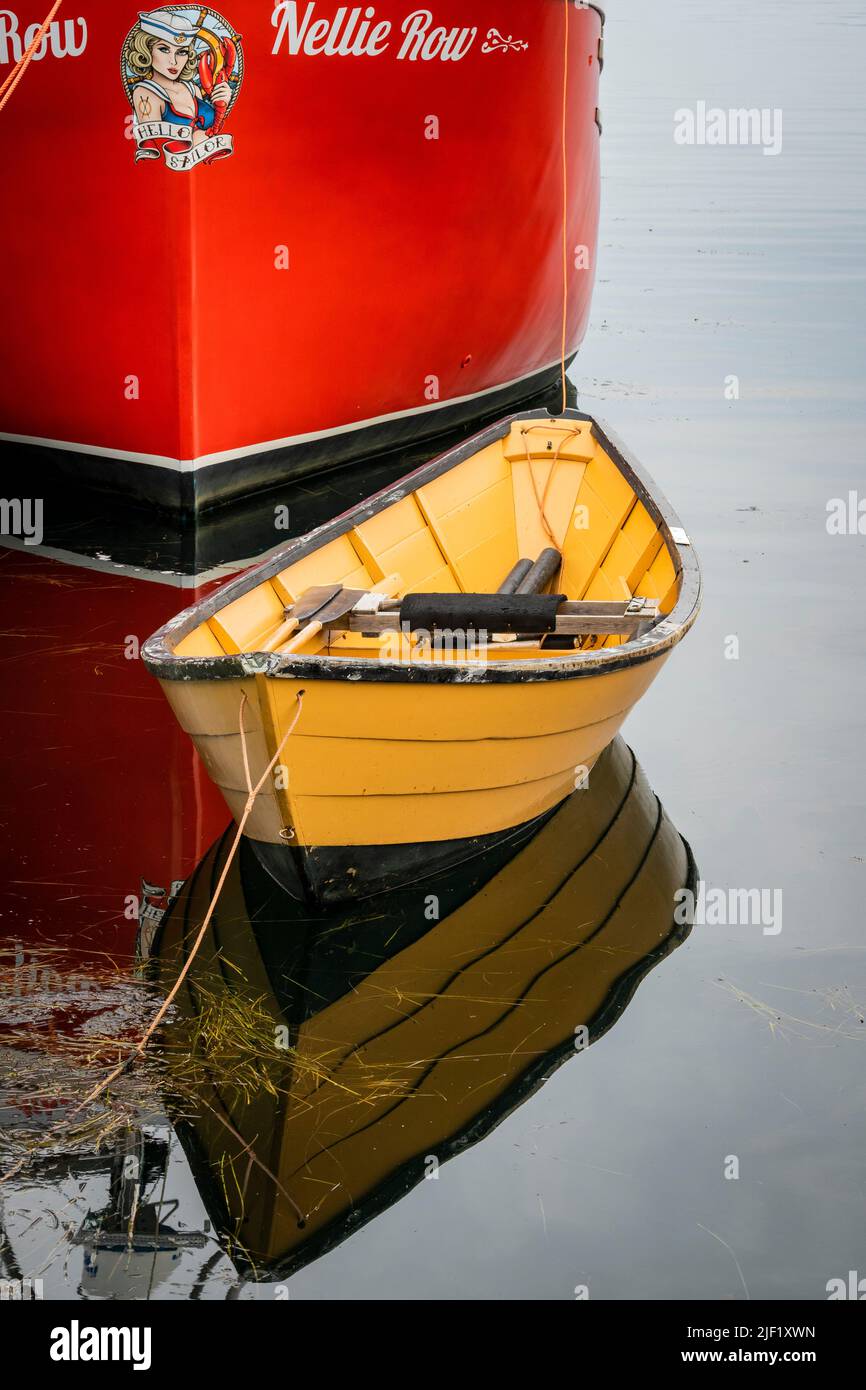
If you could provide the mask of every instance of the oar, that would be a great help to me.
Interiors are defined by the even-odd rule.
[[[266,649],[272,650],[281,645],[280,633],[291,636],[301,621],[308,619],[307,625],[284,647],[287,654],[295,651],[326,627],[375,632],[393,630],[401,625],[400,609],[406,601],[394,598],[402,586],[400,575],[391,575],[374,585],[369,591],[349,590],[341,587],[309,589],[298,599],[285,623],[271,638]],[[554,547],[546,547],[534,562],[524,558],[519,559],[502,581],[495,595],[454,595],[456,602],[469,601],[470,607],[476,597],[486,601],[500,597],[505,600],[504,608],[514,613],[514,601],[518,598],[543,597],[543,590],[561,567],[563,557]],[[513,625],[509,630],[494,634],[493,641],[512,642],[519,635]],[[412,595],[412,601],[423,599],[421,595]],[[518,606],[517,611],[526,611],[526,605]],[[429,623],[435,628],[435,620]]]
[[[391,597],[397,594],[402,586],[402,577],[397,573],[385,577],[367,590],[347,589],[340,585],[306,590],[293,605],[291,615],[260,649],[268,652],[283,648],[284,654],[292,654],[327,627],[333,627],[355,610],[359,604],[373,596]],[[295,636],[290,635],[305,622]]]
[[[517,592],[519,586],[533,567],[533,562],[524,558],[518,560],[499,586],[497,592],[501,594],[512,594]]]
[[[270,653],[281,647],[300,626],[303,621],[321,608],[342,591],[342,586],[338,584],[333,586],[311,588],[305,591],[293,607],[291,616],[286,618],[269,638],[261,643],[259,650]]]
[[[424,594],[415,593],[398,600],[394,597],[403,586],[401,575],[395,573],[374,584],[370,590],[347,589],[340,585],[312,588],[304,592],[287,612],[287,618],[261,649],[267,651],[280,650],[287,655],[295,653],[324,629],[340,629],[375,637],[389,631],[427,632],[446,631],[493,631],[493,641],[512,641],[526,635],[570,637],[599,634],[638,635],[659,618],[657,601],[639,598],[622,601],[568,601],[565,595],[540,592],[560,568],[563,559],[557,550],[549,546],[534,563],[522,559],[510,571],[495,594],[442,593]]]
[[[540,593],[559,570],[562,560],[561,552],[549,546],[542,551],[534,563],[527,559],[520,559],[505,578],[497,591],[500,595]],[[518,635],[514,633],[493,633],[492,642],[504,644],[516,641]]]
[[[547,547],[541,553],[525,575],[515,591],[519,594],[527,594],[542,593],[549,582],[553,580],[560,570],[562,563],[562,555],[555,547]]]

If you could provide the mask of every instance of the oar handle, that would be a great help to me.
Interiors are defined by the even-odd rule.
[[[517,591],[519,586],[533,568],[533,562],[525,558],[519,559],[499,586],[497,593],[502,594],[513,594]]]
[[[288,642],[284,648],[284,654],[289,654],[295,652],[307,642],[320,633],[323,628],[323,624],[317,620],[313,620],[308,623]]]
[[[528,570],[516,589],[516,594],[540,594],[557,575],[562,564],[562,555],[555,547],[546,547]]]
[[[266,652],[271,652],[276,650],[296,631],[300,624],[298,618],[290,618],[283,622],[272,635],[261,644],[259,650]]]

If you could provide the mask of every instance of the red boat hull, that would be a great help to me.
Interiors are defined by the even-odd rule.
[[[222,16],[239,41],[228,112],[210,128],[205,91],[198,145],[141,137],[132,88],[118,76],[139,11],[116,0],[67,0],[0,116],[3,201],[1,314],[15,341],[0,382],[0,427],[7,454],[31,455],[171,506],[202,505],[480,417],[555,380],[562,347],[563,259],[562,104],[566,0],[429,0],[429,9],[399,0],[354,9],[330,3],[222,0],[203,25],[218,30]],[[593,282],[599,203],[598,74],[602,18],[595,9],[568,6],[566,355],[572,356],[585,330]],[[0,15],[0,82],[44,19],[49,0],[18,0]],[[198,6],[165,5],[179,31]],[[148,90],[157,115],[165,109],[156,72]]]

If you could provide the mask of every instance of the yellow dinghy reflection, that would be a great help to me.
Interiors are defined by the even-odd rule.
[[[373,864],[397,846],[458,843],[527,823],[562,801],[612,738],[697,616],[700,596],[699,562],[674,514],[635,462],[588,416],[569,410],[559,417],[511,416],[221,588],[154,634],[141,653],[238,820],[248,797],[238,713],[244,696],[244,721],[253,784],[279,754],[278,772],[264,782],[245,830],[271,872],[282,881],[289,847],[312,852],[333,847],[365,847]]]
[[[179,992],[174,1018],[161,1037],[165,1091],[176,1096],[177,1128],[211,1217],[237,1266],[259,1277],[292,1271],[334,1245],[411,1189],[432,1168],[484,1136],[546,1080],[555,1068],[615,1023],[645,973],[678,944],[689,928],[675,925],[675,893],[695,886],[696,872],[688,847],[667,818],[628,747],[618,738],[597,762],[586,789],[573,794],[532,833],[512,833],[466,863],[350,909],[310,910],[281,892],[248,846],[233,864],[206,938]],[[165,917],[154,960],[161,986],[170,988],[201,924],[231,840],[229,832],[209,853]]]

